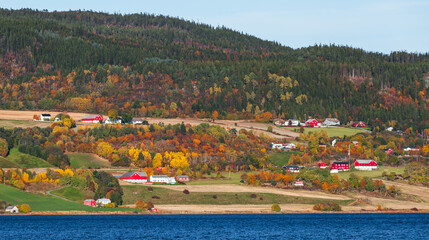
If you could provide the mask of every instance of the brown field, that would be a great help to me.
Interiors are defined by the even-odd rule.
[[[234,128],[238,131],[244,129],[248,131],[252,131],[256,134],[278,139],[287,138],[294,138],[299,136],[299,133],[286,129],[276,127],[270,124],[258,123],[245,120],[217,120],[214,122],[209,121],[211,120],[184,118],[163,119],[161,118],[145,118],[150,124],[163,122],[165,125],[172,124],[179,124],[183,122],[194,126],[202,123],[206,123],[219,125],[225,128]],[[37,126],[44,127],[49,126],[49,123],[37,122],[32,121],[34,115],[39,115],[43,113],[48,113],[54,116],[61,112],[49,111],[27,111],[5,110],[0,110],[0,119],[7,120],[12,120],[10,121],[3,121],[3,127],[5,123],[9,127],[30,127]],[[79,122],[81,118],[91,113],[87,113],[65,112],[75,119],[78,125],[83,124]],[[267,131],[268,126],[273,126],[273,134]],[[12,122],[15,120],[28,121],[28,125],[26,122]],[[107,115],[102,117],[107,118]]]

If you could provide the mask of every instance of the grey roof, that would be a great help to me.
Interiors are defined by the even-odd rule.
[[[189,178],[189,176],[185,175],[180,175],[176,177],[183,178]]]
[[[9,206],[5,209],[7,210],[11,210],[16,206]]]
[[[135,173],[136,173],[140,176],[142,177],[146,176],[147,178],[147,174],[144,172],[128,172],[124,173],[121,177],[130,177]]]
[[[52,116],[49,114],[41,114],[41,116]]]
[[[143,119],[141,118],[132,118],[132,121],[143,121]]]
[[[152,175],[152,178],[162,178],[169,177],[167,175]]]
[[[99,116],[99,114],[95,115],[88,115],[83,117],[82,119],[97,118],[95,117]]]

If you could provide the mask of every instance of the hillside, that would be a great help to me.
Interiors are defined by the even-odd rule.
[[[303,119],[310,116],[319,118],[338,117],[340,121],[363,120],[381,128],[392,125],[404,130],[412,126],[414,130],[428,129],[429,109],[427,98],[429,63],[429,54],[395,52],[388,55],[339,46],[315,46],[296,50],[222,27],[218,28],[170,17],[141,14],[124,15],[77,11],[63,12],[45,12],[26,9],[20,10],[0,9],[0,108],[25,110],[43,109],[60,111],[64,110],[107,114],[110,109],[117,109],[121,115],[149,117],[169,117],[186,116],[203,118],[208,117],[223,119],[248,119],[265,112],[271,112],[276,117]]]

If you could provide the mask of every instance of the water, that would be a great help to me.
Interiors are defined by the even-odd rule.
[[[37,239],[129,239],[138,238],[159,239],[296,239],[429,239],[429,214],[310,214],[256,215],[244,214],[246,215],[83,215],[61,216],[0,216],[0,239],[22,239],[26,240]]]

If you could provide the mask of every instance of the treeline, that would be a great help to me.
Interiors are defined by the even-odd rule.
[[[121,15],[79,11],[57,12],[0,9],[0,107],[10,109],[47,109],[83,111],[105,113],[112,109],[135,116],[167,117],[188,116],[204,118],[216,116],[225,119],[253,118],[264,112],[271,112],[274,117],[294,118],[315,117],[337,117],[344,123],[353,120],[365,120],[374,127],[385,128],[388,121],[398,121],[396,127],[404,129],[412,126],[420,131],[428,127],[427,80],[429,65],[429,55],[400,52],[395,52],[388,55],[339,46],[316,46],[294,50],[269,41],[265,41],[224,28],[218,28],[174,18],[147,14]]]

